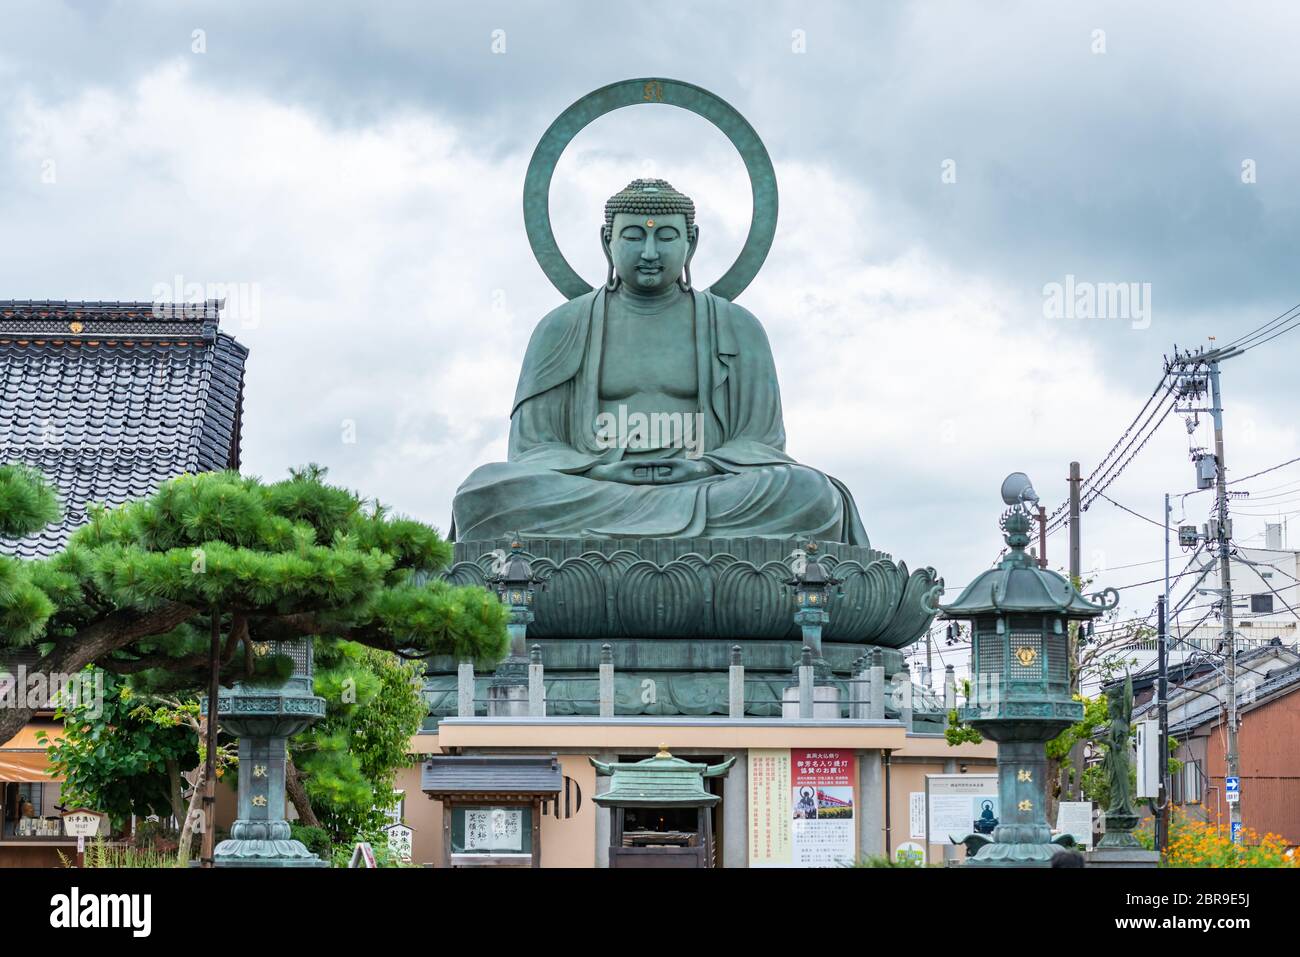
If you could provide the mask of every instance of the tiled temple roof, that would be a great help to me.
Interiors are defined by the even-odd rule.
[[[25,539],[0,541],[0,552],[31,558],[55,553],[84,519],[87,503],[114,505],[151,493],[163,481],[179,474],[238,467],[244,365],[248,350],[218,328],[221,301],[178,305],[141,302],[73,302],[0,300],[0,464],[21,461],[42,471],[58,489],[65,513],[62,520]]]

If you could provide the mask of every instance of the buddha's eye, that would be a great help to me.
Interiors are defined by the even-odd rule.
[[[621,238],[626,241],[635,242],[640,242],[644,240],[644,231],[638,227],[630,227],[623,230],[621,234]]]
[[[670,242],[676,240],[679,236],[679,232],[675,228],[669,227],[664,227],[656,231],[656,237],[659,242]]]

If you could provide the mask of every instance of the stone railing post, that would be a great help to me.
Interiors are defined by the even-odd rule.
[[[946,712],[950,712],[956,709],[956,687],[954,666],[950,664],[945,667],[944,692],[944,707]]]
[[[899,703],[900,715],[900,720],[906,731],[910,733],[913,729],[913,684],[909,665],[905,661],[901,674],[901,699]]]
[[[530,651],[528,672],[529,716],[534,717],[545,717],[545,690],[543,681],[544,675],[540,644],[534,644]]]
[[[729,678],[729,718],[743,718],[745,713],[744,693],[745,689],[745,670],[742,659],[742,650],[739,644],[732,646],[730,655]]]
[[[546,718],[546,685],[542,683],[542,645],[534,645],[528,652],[528,715],[532,718]]]
[[[802,649],[798,673],[799,719],[811,719],[814,715],[814,685],[815,679],[812,648],[806,645]]]
[[[612,647],[608,642],[601,645],[601,655],[599,667],[599,715],[604,718],[612,718],[614,714],[614,669]]]
[[[474,666],[472,660],[466,659],[458,663],[457,674],[457,713],[458,717],[473,717],[475,713],[475,704],[474,700],[475,684]]]
[[[868,708],[865,699],[869,693],[869,674],[866,668],[866,655],[854,659],[851,670],[851,679],[849,684],[850,694],[850,701],[849,716],[853,719],[865,718],[868,714]]]
[[[877,648],[872,650],[870,654],[869,681],[869,710],[868,719],[882,720],[885,715],[885,685],[883,659],[882,651]]]

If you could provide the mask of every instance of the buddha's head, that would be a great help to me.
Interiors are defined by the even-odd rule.
[[[636,179],[605,203],[605,218],[601,234],[610,268],[608,284],[612,289],[619,281],[632,293],[657,294],[679,280],[685,289],[690,287],[689,263],[698,239],[698,228],[694,223],[695,209],[692,200],[661,179]]]

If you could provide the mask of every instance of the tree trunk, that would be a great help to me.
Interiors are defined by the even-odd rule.
[[[286,757],[286,792],[298,814],[300,823],[306,826],[317,827],[321,826],[311,805],[310,800],[291,754]]]
[[[210,667],[206,722],[206,741],[204,795],[202,800],[204,819],[201,867],[214,868],[216,784],[216,775],[219,722],[219,679],[221,650],[220,611],[215,608],[211,611]]]
[[[182,780],[178,762],[174,759],[166,759],[166,766],[169,782],[169,796],[173,816],[179,827],[184,821],[186,812],[185,803],[183,797]]]
[[[114,651],[142,638],[166,633],[193,617],[198,611],[188,606],[171,603],[144,615],[134,611],[119,611],[83,629],[75,635],[58,641],[52,650],[29,669],[29,674],[40,673],[47,675],[72,675]],[[31,707],[0,708],[0,744],[8,743],[32,718],[36,709]],[[14,689],[19,703],[26,701],[26,689]]]
[[[205,790],[205,766],[200,764],[197,780],[186,811],[181,830],[177,861],[179,867],[187,867],[191,856],[194,824],[201,814],[200,806]]]

